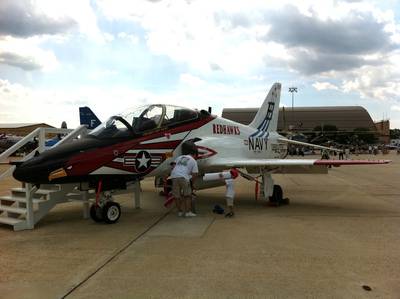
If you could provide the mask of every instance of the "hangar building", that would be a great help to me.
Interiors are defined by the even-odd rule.
[[[278,128],[278,132],[284,132],[292,130],[306,134],[315,131],[316,126],[322,126],[331,125],[336,126],[338,131],[353,133],[355,129],[366,129],[380,137],[389,136],[389,128],[384,132],[380,132],[366,109],[360,106],[333,106],[331,107],[293,107],[281,107],[279,111]],[[249,124],[253,119],[259,108],[225,108],[222,113],[222,117],[244,124]]]
[[[0,134],[12,135],[21,136],[26,136],[37,128],[41,127],[52,128],[54,127],[44,123],[8,123],[6,124],[0,124]]]

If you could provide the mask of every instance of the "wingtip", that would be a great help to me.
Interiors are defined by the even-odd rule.
[[[351,165],[368,165],[383,164],[387,164],[393,161],[389,160],[316,160],[313,165],[330,165],[334,166]]]

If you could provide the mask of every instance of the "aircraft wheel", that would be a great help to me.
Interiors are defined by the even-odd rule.
[[[103,220],[103,215],[102,208],[94,204],[93,204],[90,209],[90,215],[92,219],[96,222],[102,222]]]
[[[272,195],[269,199],[270,203],[275,206],[281,206],[279,205],[283,204],[283,193],[282,189],[280,185],[274,185],[273,189],[273,193]]]
[[[121,209],[119,204],[115,202],[111,201],[110,201],[106,203],[103,208],[103,217],[105,222],[109,224],[112,224],[117,222],[121,215]]]

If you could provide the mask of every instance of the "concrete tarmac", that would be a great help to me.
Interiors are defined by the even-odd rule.
[[[268,206],[264,201],[254,199],[254,184],[242,179],[236,182],[236,216],[230,220],[211,212],[215,204],[224,205],[224,187],[199,191],[197,204],[198,218],[177,218],[176,211],[163,208],[163,198],[158,196],[150,179],[142,184],[142,209],[134,210],[131,196],[124,195],[116,198],[122,205],[123,214],[118,224],[108,225],[82,219],[81,205],[77,203],[60,204],[46,216],[33,231],[14,232],[6,226],[0,226],[0,298],[400,298],[400,156],[392,154],[383,157],[394,161],[390,165],[367,166],[352,166],[333,168],[328,175],[274,175],[275,181],[283,187],[285,197],[290,197],[290,205],[277,208]],[[0,186],[1,192],[16,182],[10,181]],[[360,156],[359,158],[382,158],[382,156]]]

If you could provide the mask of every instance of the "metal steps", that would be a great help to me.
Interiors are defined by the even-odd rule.
[[[26,183],[23,188],[13,188],[8,196],[0,196],[0,224],[10,225],[15,230],[33,229],[35,224],[39,221],[57,204],[74,200],[81,200],[84,204],[84,218],[89,214],[88,198],[94,198],[94,194],[77,190],[77,185],[66,184],[64,185],[43,185],[38,189],[30,184]],[[25,161],[33,157],[37,152],[41,153],[46,150],[45,146],[46,134],[69,134],[54,146],[66,143],[71,142],[80,136],[85,136],[87,133],[87,129],[83,124],[74,130],[50,128],[38,128],[26,136],[21,140],[2,153],[0,153],[0,162],[6,161],[13,153],[35,138],[38,140],[38,147],[34,149],[21,160]],[[10,176],[15,168],[15,164],[0,174],[0,182],[5,178]]]
[[[0,213],[3,212],[7,212],[9,214],[19,214],[21,215],[26,214],[27,211],[26,208],[20,208],[9,206],[0,205]]]
[[[67,202],[73,200],[82,200],[82,193],[76,189],[76,185],[70,184],[63,185],[43,186],[47,189],[37,189],[31,185],[27,184],[26,188],[13,188],[10,195],[0,197],[0,224],[12,225],[14,230],[32,229],[36,223],[42,219],[53,207],[59,203]]]
[[[4,203],[11,202],[15,202],[26,203],[26,198],[24,197],[20,197],[14,196],[16,197],[10,196],[1,196],[0,199],[0,205],[2,205]],[[36,203],[44,202],[46,200],[44,199],[40,199],[34,198],[33,201],[34,205]]]
[[[4,217],[0,217],[0,222],[1,224],[5,224],[13,226],[23,222],[24,220],[16,218]]]

